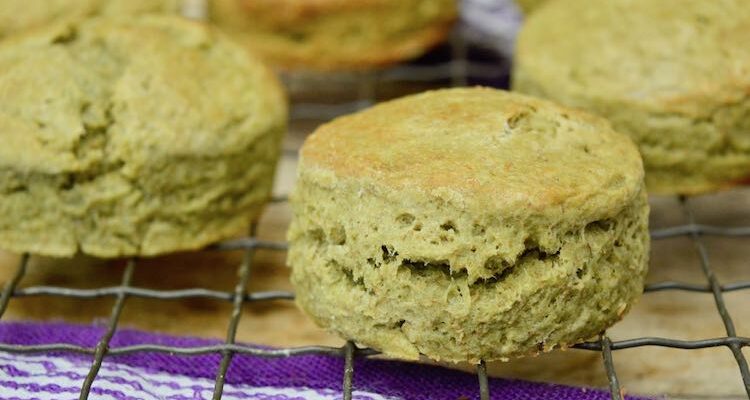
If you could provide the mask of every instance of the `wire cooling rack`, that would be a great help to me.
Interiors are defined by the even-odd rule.
[[[294,293],[283,291],[248,292],[246,288],[250,279],[253,256],[257,249],[286,252],[287,243],[259,240],[252,231],[248,237],[218,243],[210,247],[209,251],[244,251],[244,257],[238,268],[238,279],[234,291],[228,292],[197,288],[177,290],[156,290],[132,286],[131,281],[138,259],[129,260],[122,276],[120,285],[93,289],[78,289],[49,286],[18,287],[25,275],[31,255],[23,255],[12,278],[5,285],[0,296],[0,318],[6,310],[10,300],[15,297],[44,296],[89,299],[114,296],[115,301],[104,333],[95,347],[84,347],[63,343],[43,345],[13,345],[0,343],[0,351],[15,353],[42,353],[56,351],[93,355],[93,362],[81,388],[80,399],[87,399],[104,357],[144,352],[155,352],[186,356],[205,354],[220,354],[222,358],[216,375],[213,399],[221,399],[226,373],[234,354],[245,354],[270,358],[291,357],[310,354],[337,356],[345,358],[345,367],[342,373],[344,399],[352,399],[355,358],[380,354],[375,350],[358,347],[350,341],[341,347],[319,346],[267,349],[254,348],[236,344],[235,339],[243,304],[279,300],[293,301]],[[726,336],[699,340],[679,340],[661,337],[642,337],[613,341],[603,332],[598,340],[577,344],[574,348],[600,352],[607,375],[612,399],[623,399],[613,361],[613,351],[648,346],[658,346],[689,350],[724,346],[730,349],[736,360],[747,394],[750,399],[750,372],[741,348],[750,345],[750,338],[737,336],[733,322],[725,303],[723,294],[727,292],[750,289],[750,282],[744,281],[721,284],[714,273],[702,238],[706,236],[737,237],[750,237],[750,227],[722,227],[697,224],[688,198],[682,196],[678,201],[688,223],[650,232],[653,241],[677,237],[690,237],[700,258],[700,262],[707,284],[694,284],[666,281],[645,286],[644,293],[674,290],[712,294],[718,311],[726,330]],[[135,345],[110,349],[109,343],[115,332],[128,296],[155,299],[177,299],[204,298],[228,301],[233,304],[225,341],[222,345],[194,347],[175,347],[152,344]],[[482,361],[477,367],[479,399],[490,400],[486,367]],[[274,203],[286,202],[286,198],[275,198]]]
[[[248,292],[254,254],[259,249],[283,252],[287,250],[287,243],[262,240],[256,237],[254,226],[247,237],[221,242],[209,247],[207,251],[242,251],[244,256],[238,268],[238,279],[233,292],[196,288],[173,290],[157,290],[131,285],[138,259],[129,259],[118,286],[83,289],[49,286],[19,287],[25,275],[32,255],[23,255],[15,271],[0,293],[0,319],[12,298],[42,296],[87,299],[114,297],[115,301],[107,323],[107,328],[95,347],[82,347],[66,343],[42,345],[15,345],[0,343],[0,351],[15,353],[67,352],[91,355],[94,359],[80,390],[80,399],[87,399],[105,357],[145,352],[167,353],[182,356],[205,354],[218,354],[222,357],[216,374],[213,399],[221,399],[228,367],[235,353],[270,358],[279,358],[315,354],[343,357],[345,362],[342,378],[343,399],[351,400],[356,358],[380,354],[375,350],[357,347],[351,340],[341,347],[320,346],[262,349],[235,344],[235,340],[243,306],[249,303],[294,300],[294,294],[286,291],[270,291]],[[685,236],[690,239],[699,257],[706,284],[696,284],[668,281],[646,285],[645,294],[663,291],[681,291],[712,294],[727,336],[697,340],[679,340],[666,337],[637,337],[613,342],[604,331],[597,340],[574,345],[578,349],[600,352],[606,372],[612,400],[624,398],[613,360],[615,351],[637,347],[656,346],[690,350],[725,346],[731,350],[741,374],[745,390],[750,400],[750,371],[741,347],[750,346],[750,338],[738,336],[731,316],[725,304],[724,293],[750,289],[750,281],[723,283],[715,276],[703,238],[708,236],[727,237],[750,237],[750,226],[738,227],[713,226],[697,224],[689,197],[680,197],[678,201],[687,223],[650,232],[653,241]],[[437,86],[459,86],[478,83],[502,87],[507,84],[507,61],[500,58],[487,58],[481,53],[473,54],[458,32],[446,48],[416,63],[387,70],[360,74],[356,84],[357,98],[350,102],[326,103],[304,102],[293,104],[292,119],[324,121],[336,116],[365,107],[375,102],[375,93],[381,84],[425,82]],[[109,343],[115,333],[127,299],[132,297],[167,300],[182,300],[194,298],[215,299],[232,303],[224,344],[198,347],[174,347],[152,344],[110,348]],[[490,399],[486,365],[481,361],[476,367],[478,382],[477,394],[481,400]],[[273,203],[285,203],[287,198],[273,198]],[[284,157],[295,157],[297,153],[289,149]]]

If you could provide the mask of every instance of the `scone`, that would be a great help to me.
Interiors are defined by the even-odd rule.
[[[569,345],[594,336],[621,318],[642,292],[649,245],[647,226],[648,209],[640,156],[628,136],[616,133],[605,120],[529,97],[492,89],[475,88],[433,91],[388,102],[322,126],[303,143],[296,188],[291,199],[294,216],[288,235],[290,242],[289,261],[299,306],[321,326],[391,356],[413,359],[421,354],[437,360],[476,362],[531,354]]]
[[[631,135],[639,145],[645,164],[647,185],[650,192],[693,194],[733,185],[750,174],[750,18],[750,4],[745,0],[694,1],[690,0],[613,0],[592,2],[588,0],[558,0],[532,14],[520,33],[513,77],[513,89],[592,111],[608,118],[616,130]]]
[[[222,29],[276,66],[288,70],[326,70],[359,69],[381,66],[416,57],[446,38],[456,17],[456,0],[233,0],[214,0],[211,4],[211,19]]]
[[[533,11],[539,8],[543,4],[550,0],[514,0],[519,7],[523,12],[525,14],[529,14]]]
[[[29,29],[38,28],[53,23],[90,17],[98,15],[108,15],[117,16],[152,13],[165,13],[176,14],[180,12],[182,0],[0,0],[0,39],[10,34]]]
[[[54,256],[72,256],[78,251],[99,257],[142,256],[197,248],[244,230],[268,198],[287,118],[285,98],[273,73],[230,40],[205,26],[175,17],[143,17],[136,20],[96,18],[82,22],[59,25],[27,35],[17,35],[0,43],[0,247],[7,250]]]

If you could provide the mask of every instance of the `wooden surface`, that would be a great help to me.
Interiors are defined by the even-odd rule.
[[[744,391],[735,361],[727,347],[689,351],[649,347],[614,352],[614,359],[622,385],[629,393],[666,394],[671,398],[701,398],[742,399]],[[710,294],[670,291],[645,295],[631,313],[608,334],[615,340],[644,336],[656,336],[683,339],[697,339],[725,336],[725,331]],[[152,300],[128,298],[119,327],[135,328],[172,334],[217,338],[224,338],[230,312],[230,303],[214,300]],[[199,287],[231,291],[236,282],[236,270],[241,258],[241,253],[212,253],[175,254],[140,262],[135,272],[134,285],[147,288],[168,289]],[[288,301],[244,306],[237,340],[276,346],[296,346],[316,344],[341,345],[342,341],[317,328]],[[491,364],[488,368],[493,375],[588,386],[606,386],[606,379],[599,353],[580,350],[555,351],[538,357]],[[120,261],[105,262],[81,257],[65,261],[34,258],[21,287],[48,285],[82,288],[118,285],[124,262]],[[105,321],[114,299],[82,300],[39,297],[14,298],[4,318],[8,320],[62,320],[86,324]],[[653,243],[650,282],[672,280],[696,283],[705,283],[695,248],[688,238],[658,241]],[[720,225],[750,225],[750,190],[745,189],[693,199],[690,204],[700,223]],[[711,261],[721,282],[750,279],[750,238],[705,238]],[[290,290],[283,252],[259,251],[254,260],[249,290]],[[287,153],[281,162],[276,186],[278,194],[286,194],[293,185],[295,162],[293,152],[316,123],[298,123],[287,141]],[[259,237],[282,241],[289,219],[289,208],[284,204],[270,205],[259,224]],[[654,198],[652,202],[652,228],[680,225],[685,221],[675,198]],[[740,336],[750,336],[750,290],[726,294],[726,300]],[[0,284],[7,280],[18,262],[18,256],[0,252]],[[470,369],[470,366],[450,366]]]

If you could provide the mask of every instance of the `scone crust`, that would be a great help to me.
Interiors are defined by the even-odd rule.
[[[286,122],[286,104],[282,90],[272,73],[243,49],[211,28],[175,17],[150,17],[135,19],[98,18],[62,24],[6,40],[0,46],[0,133],[4,143],[0,151],[0,248],[53,256],[70,256],[79,251],[100,257],[145,256],[196,248],[240,232],[259,212],[269,194]]]
[[[434,91],[389,102],[321,126],[302,146],[297,185],[291,199],[294,216],[289,232],[289,259],[298,303],[317,323],[344,336],[397,357],[415,358],[422,354],[434,359],[459,362],[527,355],[584,340],[609,326],[623,315],[642,290],[648,255],[647,204],[643,181],[643,169],[637,149],[627,137],[614,132],[605,120],[528,97],[491,89],[475,88]]]
[[[543,4],[551,0],[514,0],[523,13],[527,15],[537,9]]]
[[[215,0],[211,5],[211,16],[217,25],[253,51],[264,57],[277,67],[289,70],[355,70],[382,66],[416,57],[447,38],[457,14],[456,0],[310,0]]]
[[[696,194],[732,185],[750,175],[750,55],[747,44],[750,39],[750,8],[744,0],[721,0],[706,2],[683,0],[618,0],[594,3],[584,0],[561,0],[552,2],[531,15],[519,36],[513,79],[513,89],[592,111],[608,118],[617,131],[629,134],[639,145],[646,167],[646,181],[650,192]]]
[[[0,40],[5,36],[26,30],[41,28],[50,24],[76,20],[101,15],[117,16],[156,13],[163,13],[176,14],[180,12],[181,0],[0,0]]]

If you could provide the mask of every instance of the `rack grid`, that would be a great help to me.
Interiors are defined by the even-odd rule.
[[[0,343],[0,351],[15,353],[43,353],[57,351],[92,355],[93,362],[81,389],[80,398],[86,399],[105,356],[113,356],[144,352],[156,352],[187,356],[203,354],[220,354],[222,358],[215,380],[214,399],[220,399],[228,366],[234,354],[247,354],[260,357],[276,358],[315,354],[345,357],[345,368],[342,375],[344,399],[351,399],[355,359],[380,354],[373,349],[361,348],[349,341],[343,347],[311,346],[287,348],[262,349],[235,344],[235,338],[243,304],[278,300],[293,301],[294,293],[283,291],[246,292],[246,288],[251,275],[252,258],[256,250],[286,251],[286,243],[260,240],[255,237],[253,229],[248,237],[222,242],[210,247],[209,251],[244,251],[244,257],[238,268],[238,281],[233,292],[195,288],[175,290],[156,290],[132,286],[131,281],[138,259],[130,259],[123,272],[120,285],[93,289],[82,289],[48,286],[19,287],[27,269],[31,256],[23,255],[12,278],[5,285],[0,295],[0,318],[12,298],[34,296],[66,297],[84,299],[114,297],[115,301],[104,333],[95,347],[83,347],[64,343],[44,345],[13,345]],[[706,247],[702,240],[703,236],[732,237],[750,237],[750,227],[723,227],[697,224],[687,197],[681,197],[679,203],[687,219],[687,224],[651,231],[651,239],[658,240],[679,237],[690,237],[701,261],[701,267],[706,279],[706,285],[667,281],[647,285],[644,289],[645,294],[673,290],[712,294],[726,330],[726,336],[696,340],[682,340],[660,337],[640,337],[616,341],[610,340],[604,332],[598,340],[577,344],[573,348],[601,352],[608,379],[612,399],[623,399],[615,367],[613,351],[646,346],[656,346],[690,350],[725,346],[730,349],[736,360],[747,394],[750,399],[750,375],[747,362],[740,348],[750,345],[750,338],[737,336],[732,319],[725,304],[723,294],[727,292],[750,289],[750,281],[741,281],[722,284],[715,276]],[[116,330],[120,315],[129,297],[169,300],[196,298],[207,298],[227,301],[233,304],[224,344],[198,347],[174,347],[151,344],[135,345],[110,349],[108,345]],[[477,364],[478,392],[482,400],[490,399],[485,362]],[[285,202],[286,198],[275,198],[273,202]]]
[[[221,362],[216,373],[213,399],[221,399],[228,367],[235,354],[246,354],[260,357],[277,358],[314,354],[342,357],[346,360],[342,376],[343,399],[348,400],[352,398],[356,359],[380,354],[372,349],[359,347],[350,341],[341,347],[320,346],[262,349],[237,344],[235,340],[243,306],[249,303],[275,301],[294,301],[294,294],[286,291],[270,291],[248,292],[247,287],[251,277],[253,257],[258,249],[282,252],[287,250],[287,243],[262,240],[257,237],[253,226],[246,237],[222,242],[208,247],[206,251],[241,251],[245,254],[238,268],[238,278],[234,291],[221,291],[198,288],[171,290],[156,290],[132,285],[133,273],[138,263],[137,259],[128,260],[119,285],[92,289],[80,289],[52,286],[20,287],[32,255],[24,254],[14,273],[0,293],[0,319],[13,298],[35,296],[62,297],[85,299],[111,297],[115,299],[104,333],[95,347],[83,347],[65,343],[23,346],[0,343],[0,351],[14,353],[68,352],[89,355],[94,358],[80,391],[80,399],[87,399],[105,357],[145,352],[167,353],[182,356],[205,354],[221,354]],[[663,291],[682,291],[698,293],[711,293],[725,329],[727,336],[694,340],[680,340],[664,337],[637,337],[613,342],[604,331],[597,340],[574,345],[576,349],[600,352],[609,383],[612,400],[624,399],[614,361],[614,351],[647,346],[656,346],[687,350],[723,347],[730,349],[736,361],[747,395],[750,400],[750,372],[742,348],[750,345],[750,338],[738,336],[731,316],[725,304],[724,293],[750,289],[750,281],[742,281],[723,283],[716,277],[703,238],[708,236],[723,237],[750,237],[750,226],[730,227],[697,224],[689,197],[680,197],[678,202],[687,223],[651,231],[652,241],[687,236],[699,256],[705,284],[665,281],[647,285],[644,289],[645,294]],[[109,348],[109,343],[116,331],[120,317],[128,298],[179,300],[198,298],[222,300],[232,303],[232,311],[228,321],[224,344],[198,347],[176,347],[148,344]],[[457,31],[450,42],[447,60],[406,65],[384,70],[359,74],[354,90],[359,96],[355,101],[334,103],[293,103],[292,119],[323,121],[373,104],[376,100],[375,93],[381,83],[424,82],[440,85],[461,86],[475,82],[493,82],[502,87],[507,75],[507,61],[499,59],[492,62],[471,60],[461,33]],[[482,361],[476,367],[479,399],[490,400],[486,363]],[[284,204],[286,197],[276,197],[271,202]],[[295,151],[289,150],[284,157],[296,157]]]

